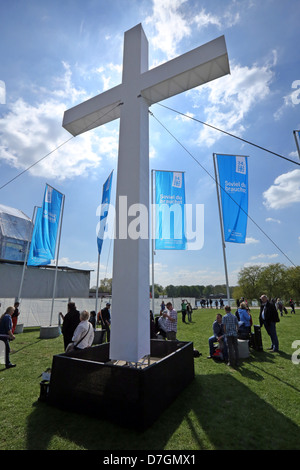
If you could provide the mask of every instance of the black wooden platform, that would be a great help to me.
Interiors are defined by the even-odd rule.
[[[149,427],[194,378],[194,366],[193,343],[188,342],[157,340],[151,340],[151,347],[150,364],[145,360],[144,364],[134,367],[126,365],[121,361],[116,364],[109,360],[109,343],[102,344],[79,351],[57,355],[53,357],[53,361],[49,391],[46,401],[50,404],[66,410],[89,414],[98,418],[104,418],[125,426],[142,430]]]

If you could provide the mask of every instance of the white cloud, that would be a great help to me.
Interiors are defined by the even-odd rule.
[[[225,283],[223,271],[203,270],[183,269],[179,266],[172,271],[172,276],[167,281],[166,276],[166,268],[162,271],[155,271],[155,283],[161,284],[164,287],[169,284],[178,285],[196,285],[223,284]]]
[[[96,262],[82,261],[72,261],[67,257],[61,257],[63,258],[59,258],[59,265],[61,266],[65,266],[70,267],[75,269],[90,270],[97,270],[98,263]],[[105,267],[100,265],[100,269],[104,269]]]
[[[181,121],[184,122],[191,122],[191,118],[194,118],[195,116],[194,114],[190,112],[186,112],[184,115],[182,114],[176,116],[175,120]]]
[[[201,8],[198,13],[195,6],[190,9],[188,0],[166,0],[163,2],[160,0],[153,0],[153,10],[152,15],[146,18],[145,24],[153,26],[156,32],[152,35],[151,43],[153,47],[160,50],[165,53],[168,59],[172,58],[178,54],[177,47],[182,39],[191,35],[192,31],[196,28],[201,31],[209,26],[214,26],[219,30],[223,30],[231,27],[239,21],[240,15],[236,10],[235,0],[231,4],[226,6],[224,13],[220,11],[218,15],[212,14]]]
[[[265,61],[263,66],[255,64],[251,67],[231,64],[231,74],[213,82],[188,92],[193,99],[195,108],[200,107],[206,116],[206,121],[214,126],[241,136],[245,130],[243,122],[246,115],[255,105],[265,99],[270,93],[270,85],[274,76],[272,68],[277,62],[277,51],[272,51],[269,61]],[[167,0],[163,2],[159,0],[153,0],[153,13],[145,20],[148,25],[153,26],[152,45],[166,54],[168,60],[178,54],[177,49],[182,39],[191,35],[191,31],[196,28],[200,30],[212,26],[223,32],[225,28],[229,28],[240,21],[240,14],[237,3],[234,1],[228,4],[224,10],[219,9],[217,14],[208,13],[204,8],[192,10],[186,0]],[[223,135],[205,126],[198,137],[199,146],[204,144],[211,146]],[[206,97],[208,104],[203,111],[203,104]],[[244,7],[251,8],[251,2],[248,2]]]
[[[93,72],[99,74],[101,79],[103,83],[103,87],[102,91],[105,91],[121,83],[122,71],[122,66],[123,65],[119,64],[107,63],[104,68],[103,66],[99,67],[93,70]]]
[[[258,259],[262,259],[266,258],[269,259],[273,259],[279,256],[277,255],[279,254],[269,254],[271,255],[261,253],[261,254],[253,256],[249,259],[253,260]]]
[[[292,91],[283,97],[283,103],[281,107],[274,113],[274,117],[276,120],[280,119],[285,110],[300,104],[300,80],[294,80],[291,85],[291,89]]]
[[[268,188],[263,194],[264,200],[263,204],[269,209],[282,209],[287,207],[295,203],[300,203],[300,170],[297,169],[290,172],[281,175],[276,178],[273,185]]]
[[[276,223],[281,224],[281,221],[278,219],[276,219],[269,217],[265,219],[267,223],[268,222],[272,222]]]
[[[252,237],[246,237],[246,244],[255,244],[259,243],[259,240],[256,239]]]
[[[221,18],[206,12],[203,8],[200,12],[201,13],[196,14],[193,20],[193,22],[197,27],[199,29],[209,25],[214,25],[220,27],[221,27]]]
[[[33,104],[26,102],[21,98],[9,105],[9,111],[0,121],[0,158],[19,170],[24,170],[54,150],[55,151],[28,171],[33,175],[63,180],[64,179],[87,175],[89,171],[99,166],[103,156],[113,157],[117,155],[118,139],[116,132],[106,129],[102,130],[100,138],[96,131],[91,131],[68,141],[71,136],[62,127],[62,119],[65,110],[72,106],[73,100],[86,99],[85,91],[77,91],[72,84],[70,68],[64,63],[65,74],[55,81],[56,88],[52,91],[40,89],[41,100]],[[61,148],[55,150],[59,145],[66,143]]]
[[[225,131],[237,134],[241,136],[245,130],[243,122],[245,117],[253,108],[258,103],[265,99],[270,93],[270,85],[274,76],[272,69],[274,62],[274,55],[273,61],[262,66],[255,64],[252,67],[248,66],[235,65],[231,66],[231,74],[209,83],[189,92],[194,101],[194,107],[202,107],[204,99],[209,103],[204,110],[206,122]],[[213,145],[222,135],[222,134],[206,126],[201,131],[198,138],[199,144]]]
[[[154,25],[157,32],[155,36],[153,36],[151,41],[152,45],[155,49],[159,49],[166,53],[168,60],[176,55],[176,49],[178,44],[185,36],[189,36],[191,33],[191,29],[187,20],[180,10],[181,6],[188,0],[166,0],[162,3],[161,0],[153,0],[153,11],[152,16],[147,17],[144,24],[150,24]]]
[[[83,261],[71,260],[67,257],[59,258],[59,263],[58,261],[59,266],[66,266],[74,269],[83,270],[90,270],[90,286],[95,286],[97,282],[97,273],[98,265],[97,261]],[[100,263],[99,269],[100,275],[102,278],[106,273],[106,277],[110,278],[112,275],[109,269],[108,271],[106,265]],[[52,264],[56,263],[53,260]]]
[[[253,262],[252,261],[244,263],[244,267],[247,268],[245,267],[257,266],[264,267],[268,266],[273,263],[271,262]]]
[[[6,103],[6,91],[5,82],[1,80],[0,81],[0,105]]]

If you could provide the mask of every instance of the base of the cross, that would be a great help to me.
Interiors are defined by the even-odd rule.
[[[129,364],[124,361],[109,361],[109,342],[79,351],[74,351],[54,356],[52,367],[49,392],[45,401],[61,409],[84,413],[102,419],[107,419],[123,426],[143,430],[150,426],[180,393],[190,384],[194,377],[194,364],[193,343],[176,341],[151,340],[151,354],[137,363]]]

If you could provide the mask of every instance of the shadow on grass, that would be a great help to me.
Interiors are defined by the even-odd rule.
[[[233,376],[240,371],[233,371],[232,374],[197,375],[194,380],[169,407],[150,428],[143,432],[123,428],[107,421],[69,412],[63,411],[39,401],[36,402],[27,422],[27,450],[50,449],[61,449],[66,448],[96,450],[179,450],[212,449],[220,450],[233,449],[253,450],[258,449],[299,449],[298,428],[296,424],[276,410]],[[249,377],[250,379],[261,380],[258,372]]]

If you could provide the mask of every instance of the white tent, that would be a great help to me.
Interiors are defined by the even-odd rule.
[[[22,211],[0,204],[0,259],[5,260],[24,261],[26,251],[27,243],[30,238],[32,227],[31,219],[22,212]]]

